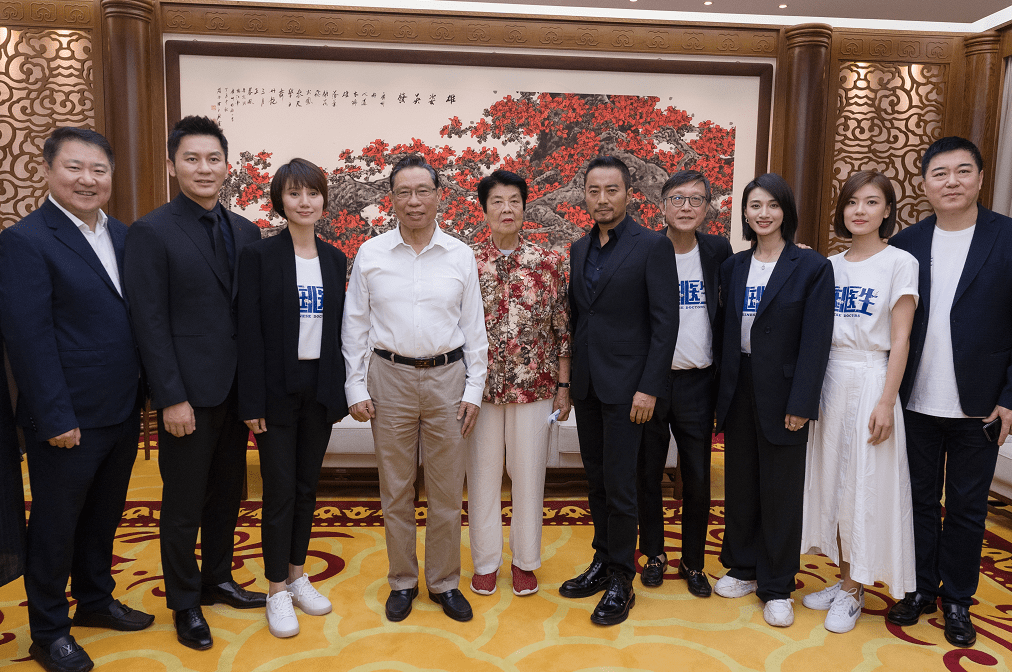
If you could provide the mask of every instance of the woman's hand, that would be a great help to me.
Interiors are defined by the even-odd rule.
[[[808,422],[808,418],[804,418],[797,416],[788,414],[785,418],[785,428],[791,431],[798,431]]]
[[[258,418],[260,419],[245,420],[244,422],[249,429],[255,434],[260,434],[266,432],[266,423],[264,418]]]
[[[880,401],[876,406],[871,415],[868,426],[870,433],[868,442],[873,445],[877,445],[888,439],[892,433],[894,421],[894,412],[893,405],[886,402]]]

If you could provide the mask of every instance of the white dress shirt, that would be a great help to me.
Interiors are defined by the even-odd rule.
[[[108,231],[107,216],[102,210],[98,211],[97,223],[94,231],[84,222],[62,206],[50,194],[48,198],[57,207],[76,225],[96,254],[99,260],[109,276],[118,293],[122,296],[122,290],[120,282],[119,271],[112,240]]]
[[[369,240],[362,245],[355,258],[346,297],[342,331],[342,348],[347,370],[345,389],[349,406],[371,398],[366,385],[367,362],[372,348],[383,349],[405,357],[427,358],[463,347],[466,379],[462,400],[480,406],[487,373],[487,337],[476,263],[471,248],[445,233],[437,226],[429,243],[417,254],[402,238],[399,227]]]

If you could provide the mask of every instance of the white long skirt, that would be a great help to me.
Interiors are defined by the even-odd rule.
[[[821,397],[819,421],[811,427],[807,456],[801,553],[823,553],[838,565],[837,530],[839,535],[843,561],[850,563],[852,579],[866,585],[881,581],[888,584],[891,596],[897,599],[916,589],[911,493],[902,410],[898,398],[894,406],[894,427],[889,439],[876,446],[868,443],[870,417],[884,390],[888,353],[835,349],[831,353]]]

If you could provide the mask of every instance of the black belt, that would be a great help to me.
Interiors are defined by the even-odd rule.
[[[427,358],[413,358],[401,356],[386,350],[374,348],[374,352],[381,357],[394,363],[407,365],[419,368],[429,368],[441,366],[455,362],[463,358],[463,348],[459,347],[456,349],[446,353]]]

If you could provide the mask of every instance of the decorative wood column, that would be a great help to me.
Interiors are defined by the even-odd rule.
[[[821,190],[824,182],[822,173],[826,148],[826,128],[829,99],[828,77],[832,36],[832,28],[825,24],[802,24],[785,30],[787,56],[783,76],[787,77],[787,87],[783,157],[783,176],[793,190],[798,206],[799,227],[796,240],[818,249],[819,243]]]
[[[106,76],[105,97],[106,134],[116,154],[113,188],[109,209],[111,215],[129,224],[158,205],[155,201],[156,162],[161,161],[165,151],[154,146],[153,92],[156,84],[152,79],[151,46],[151,31],[155,7],[155,0],[101,0],[104,32],[102,49]]]
[[[993,31],[964,38],[965,68],[963,87],[964,113],[962,117],[961,134],[976,144],[983,154],[985,172],[981,200],[985,206],[990,207],[993,195],[996,160],[998,127],[1000,110],[999,99],[1001,68],[1000,54],[1001,36],[998,32]]]

